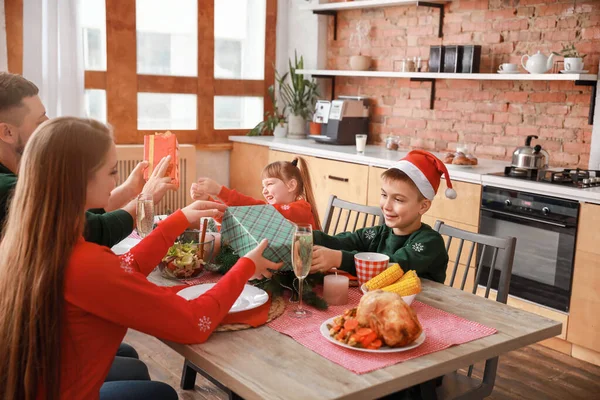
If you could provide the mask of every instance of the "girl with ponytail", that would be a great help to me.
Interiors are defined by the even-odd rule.
[[[301,224],[311,224],[314,230],[320,230],[321,226],[312,189],[312,182],[306,161],[301,157],[296,157],[291,161],[277,161],[266,166],[262,172],[263,195],[265,200],[259,200],[242,194],[226,187],[209,178],[200,178],[197,183],[192,184],[191,191],[191,197],[195,200],[206,200],[211,197],[218,197],[229,206],[242,206],[266,204],[271,204],[287,219],[294,223]]]

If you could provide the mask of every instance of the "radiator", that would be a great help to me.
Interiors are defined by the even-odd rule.
[[[168,191],[159,204],[155,205],[155,215],[168,214],[187,205],[192,201],[189,195],[189,189],[191,185],[196,179],[196,153],[195,146],[191,145],[183,145],[179,144],[180,180],[180,185],[178,191]],[[118,169],[118,183],[120,184],[125,181],[137,164],[143,160],[143,145],[117,145]]]

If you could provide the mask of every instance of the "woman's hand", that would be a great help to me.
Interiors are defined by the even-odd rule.
[[[198,182],[191,185],[190,192],[192,199],[197,200],[207,200],[211,196],[216,196],[221,192],[222,186],[212,179],[208,178],[199,178]]]
[[[263,239],[257,247],[246,254],[245,257],[250,259],[254,262],[255,266],[255,272],[251,279],[271,278],[272,274],[269,270],[278,270],[283,266],[283,262],[279,263],[275,263],[263,257],[263,251],[267,248],[268,242],[266,239]]]
[[[225,204],[207,201],[196,201],[186,207],[181,209],[184,214],[190,223],[191,224],[197,223],[201,218],[206,217],[218,218],[222,217],[223,213],[227,207]]]
[[[326,272],[332,268],[338,268],[341,266],[342,258],[342,251],[329,249],[325,247],[319,246],[313,246],[313,252],[312,263],[310,273],[322,272]]]
[[[141,193],[152,195],[154,204],[158,204],[162,199],[167,191],[168,190],[176,190],[177,188],[175,184],[171,183],[172,179],[168,176],[165,176],[171,160],[171,155],[162,158],[153,170],[143,188]]]

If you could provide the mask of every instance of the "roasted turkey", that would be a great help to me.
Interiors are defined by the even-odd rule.
[[[360,325],[373,329],[388,347],[401,347],[412,343],[421,335],[422,328],[416,315],[410,306],[406,304],[398,294],[379,290],[369,292],[362,297],[358,305],[356,317]]]

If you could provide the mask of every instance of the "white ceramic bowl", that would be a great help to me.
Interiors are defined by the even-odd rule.
[[[416,296],[416,294],[408,296],[402,296],[402,298],[405,302],[406,304],[411,305]],[[364,283],[360,288],[364,295],[365,294],[368,292],[368,291]]]

